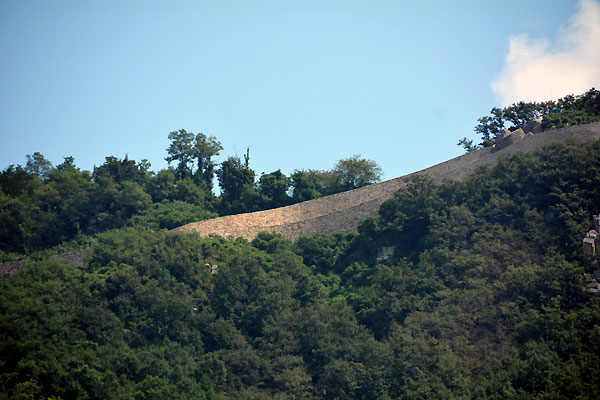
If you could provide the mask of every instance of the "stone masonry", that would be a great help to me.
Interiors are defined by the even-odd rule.
[[[253,239],[259,232],[264,231],[281,233],[284,237],[294,240],[300,236],[321,233],[351,232],[356,229],[361,220],[378,212],[380,205],[406,184],[408,177],[419,175],[428,176],[436,182],[440,182],[445,179],[458,179],[472,172],[478,167],[495,164],[499,156],[521,152],[527,152],[537,150],[549,144],[572,142],[587,143],[600,139],[600,122],[544,132],[527,136],[518,141],[500,149],[490,147],[476,150],[415,173],[365,187],[280,208],[250,213],[227,216],[188,224],[174,229],[179,232],[197,232],[202,236],[217,235],[228,238],[243,237],[249,240]]]
[[[89,249],[85,249],[52,256],[48,259],[61,259],[66,261],[75,266],[80,267],[86,263],[86,259],[90,256],[91,253]],[[2,280],[10,278],[20,271],[24,266],[31,262],[31,260],[22,260],[18,261],[9,261],[0,263],[0,280]]]

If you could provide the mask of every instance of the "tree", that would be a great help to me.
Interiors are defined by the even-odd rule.
[[[596,115],[600,115],[600,91],[593,88],[583,94],[578,96],[570,95],[564,97],[558,100],[557,104],[558,108],[565,110],[580,111],[585,111],[590,114]]]
[[[11,165],[3,171],[0,171],[0,189],[5,193],[11,196],[15,197],[19,196],[30,187],[38,184],[39,179],[30,174],[20,165],[15,166]]]
[[[40,178],[44,179],[48,178],[49,175],[52,170],[52,163],[46,159],[41,153],[35,152],[32,156],[27,154],[27,161],[25,169],[30,174],[39,176]]]
[[[125,220],[133,215],[149,207],[152,203],[150,195],[147,194],[140,185],[134,182],[126,181],[120,185],[118,194],[115,199],[116,206],[119,214],[121,214]]]
[[[56,166],[55,170],[59,172],[62,172],[74,169],[76,169],[74,157],[70,156],[65,156],[64,159],[63,163],[60,164]]]
[[[512,131],[523,127],[526,123],[535,119],[543,119],[542,130],[582,124],[593,122],[600,120],[600,91],[593,88],[581,95],[567,95],[556,102],[552,101],[540,102],[518,102],[502,109],[495,107],[490,111],[490,115],[479,118],[478,123],[474,129],[477,134],[481,135],[483,141],[479,146],[488,147],[494,145],[495,139],[503,134],[506,122],[512,124],[507,128]],[[468,151],[472,148],[468,142],[463,139],[457,143]],[[549,108],[559,110],[558,114],[548,113]]]
[[[493,141],[497,136],[501,135],[504,129],[504,124],[503,113],[501,109],[494,107],[490,112],[491,116],[485,116],[478,119],[478,125],[474,129],[477,134],[481,135],[483,140],[482,145],[486,147],[493,145]]]
[[[475,150],[479,148],[479,146],[473,144],[473,140],[468,139],[465,137],[462,139],[460,139],[457,145],[462,146],[465,150],[467,153]]]
[[[206,194],[201,186],[196,186],[191,179],[180,179],[177,183],[171,196],[171,200],[177,200],[192,204],[199,206],[205,206],[205,202]]]
[[[209,190],[212,190],[214,174],[214,164],[212,161],[212,157],[218,155],[223,148],[220,142],[213,136],[208,137],[202,133],[198,133],[195,138],[194,155],[197,162],[197,170],[196,174],[198,178],[197,180],[203,182]]]
[[[522,127],[528,122],[538,118],[544,108],[542,104],[534,103],[527,103],[522,101],[512,105],[508,107],[503,110],[504,119],[512,124],[510,129],[514,130]]]
[[[171,132],[168,137],[171,143],[167,150],[169,156],[164,159],[169,163],[177,160],[176,176],[179,180],[188,177],[194,177],[196,183],[203,183],[211,191],[214,174],[214,164],[211,157],[217,156],[223,148],[220,142],[213,136],[207,136],[202,133],[195,134],[182,129]],[[198,167],[194,173],[193,166],[195,161]]]
[[[195,137],[193,133],[181,129],[178,131],[172,131],[168,136],[171,143],[167,149],[169,156],[164,159],[170,164],[172,161],[178,161],[178,164],[176,168],[176,177],[180,179],[192,176],[192,171],[189,164],[193,161],[193,142]]]
[[[322,194],[318,191],[315,179],[312,179],[311,175],[311,171],[299,170],[295,170],[291,175],[292,199],[294,203],[305,201],[320,197]]]
[[[94,217],[91,203],[93,203],[92,196],[94,185],[89,171],[81,171],[73,164],[66,169],[57,167],[52,173],[46,186],[48,186],[56,191],[58,195],[58,201],[55,209],[58,223],[57,228],[57,240],[67,240],[73,237],[80,232],[86,232],[90,220]]]
[[[287,193],[289,186],[289,179],[279,170],[270,173],[262,175],[259,181],[259,193],[263,198],[264,203],[263,208],[267,209],[281,207],[289,204],[290,198]]]
[[[350,158],[339,160],[332,170],[295,170],[291,176],[292,200],[295,203],[362,187],[374,183],[379,182],[382,171],[375,161],[364,159],[357,155],[350,157]]]
[[[381,167],[374,161],[361,158],[360,155],[355,155],[349,158],[339,160],[334,167],[332,172],[336,179],[336,183],[341,190],[342,191],[351,190],[372,184],[380,181],[382,173]]]
[[[142,162],[138,163],[134,160],[130,160],[127,154],[123,160],[113,156],[105,157],[105,163],[98,167],[94,167],[94,178],[97,180],[102,180],[110,177],[117,183],[119,184],[125,181],[135,182],[140,184],[144,183],[147,177],[148,171],[150,165],[147,160],[142,160]]]
[[[239,201],[245,190],[253,187],[255,176],[254,170],[250,169],[247,163],[243,164],[238,156],[228,158],[228,159],[221,163],[220,167],[216,172],[221,190],[221,206],[224,212],[229,212],[240,209],[240,204],[233,206],[234,203]]]
[[[167,200],[172,200],[176,189],[175,174],[173,167],[168,167],[170,168],[161,170],[154,176],[150,178],[146,186],[146,191],[152,196],[153,202],[157,203]]]

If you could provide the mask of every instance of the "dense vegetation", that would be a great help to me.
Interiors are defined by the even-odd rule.
[[[537,102],[520,102],[501,109],[497,107],[492,108],[489,115],[479,118],[474,130],[481,137],[482,142],[474,145],[473,141],[466,138],[459,140],[458,145],[464,147],[468,152],[478,148],[492,146],[498,137],[502,136],[506,129],[513,131],[523,127],[531,120],[542,120],[542,131],[595,122],[600,122],[600,91],[593,88],[582,95],[569,95],[556,101]]]
[[[139,162],[125,158],[107,157],[102,165],[95,167],[93,172],[83,171],[76,167],[73,157],[66,157],[63,163],[55,167],[39,153],[28,155],[26,167],[12,165],[0,172],[0,260],[18,257],[4,253],[29,253],[76,239],[81,243],[89,235],[127,226],[145,227],[151,229],[170,229],[191,222],[223,215],[275,208],[367,185],[379,181],[382,171],[375,162],[355,156],[338,161],[332,170],[296,170],[287,178],[280,170],[261,175],[258,181],[249,165],[249,150],[243,164],[238,157],[230,157],[216,166],[213,158],[222,148],[216,138],[181,130],[170,133],[167,162],[177,162],[176,166],[154,172],[146,160]],[[212,185],[216,170],[221,192],[218,197],[214,194]]]
[[[136,217],[140,222],[89,237],[93,254],[87,265],[80,269],[58,260],[37,261],[25,267],[18,275],[0,284],[0,399],[60,398],[65,399],[127,398],[144,399],[304,398],[421,399],[479,398],[502,399],[545,398],[600,398],[600,297],[587,293],[585,286],[599,262],[582,256],[581,239],[591,227],[591,214],[600,212],[600,142],[586,147],[555,145],[540,152],[501,159],[495,168],[483,169],[462,181],[437,184],[418,178],[381,207],[379,215],[365,220],[354,234],[304,236],[293,243],[265,232],[251,242],[171,233],[155,229],[184,214],[213,201],[204,193],[167,184],[178,169],[148,176],[143,165],[126,160],[110,160],[91,174],[61,165],[47,177],[35,177],[18,167],[2,174],[2,207],[27,207],[23,212],[39,225],[56,213],[52,223],[74,232],[101,230],[122,225]],[[388,261],[376,259],[379,248],[395,245],[395,257]],[[31,248],[37,247],[28,235],[46,235],[56,242],[52,232],[32,230],[21,233]],[[189,177],[181,173],[179,182],[207,177],[201,167]],[[70,206],[82,198],[96,206],[89,211]],[[66,178],[78,182],[71,193],[60,187]],[[213,276],[205,267],[205,262],[220,268]],[[110,166],[129,167],[124,175]],[[197,203],[185,202],[186,196],[195,196]],[[16,208],[1,219],[9,222]],[[112,193],[106,200],[94,193]],[[231,168],[245,167],[233,160]],[[148,205],[138,213],[140,203]]]

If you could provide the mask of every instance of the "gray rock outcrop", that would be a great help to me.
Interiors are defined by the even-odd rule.
[[[520,128],[510,133],[496,139],[496,150],[501,150],[522,140],[526,137],[524,130]]]

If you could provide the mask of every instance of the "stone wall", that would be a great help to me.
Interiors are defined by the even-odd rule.
[[[89,249],[82,250],[50,256],[49,259],[60,259],[65,260],[74,266],[81,267],[86,263],[86,259],[91,255],[91,250]],[[33,260],[21,260],[19,261],[9,261],[0,263],[0,280],[7,279],[13,276],[21,270],[26,265]]]
[[[362,219],[372,215],[376,215],[381,204],[406,184],[408,177],[419,175],[428,176],[437,182],[447,179],[458,179],[472,172],[478,167],[495,164],[499,156],[513,153],[534,151],[552,143],[563,143],[571,141],[586,143],[600,139],[600,123],[593,123],[529,135],[519,141],[501,149],[485,148],[471,152],[415,173],[358,189],[271,210],[222,217],[188,224],[174,229],[181,232],[198,232],[201,236],[216,235],[224,237],[243,237],[251,241],[260,231],[277,232],[290,239],[295,239],[304,234],[350,232],[354,230]]]

